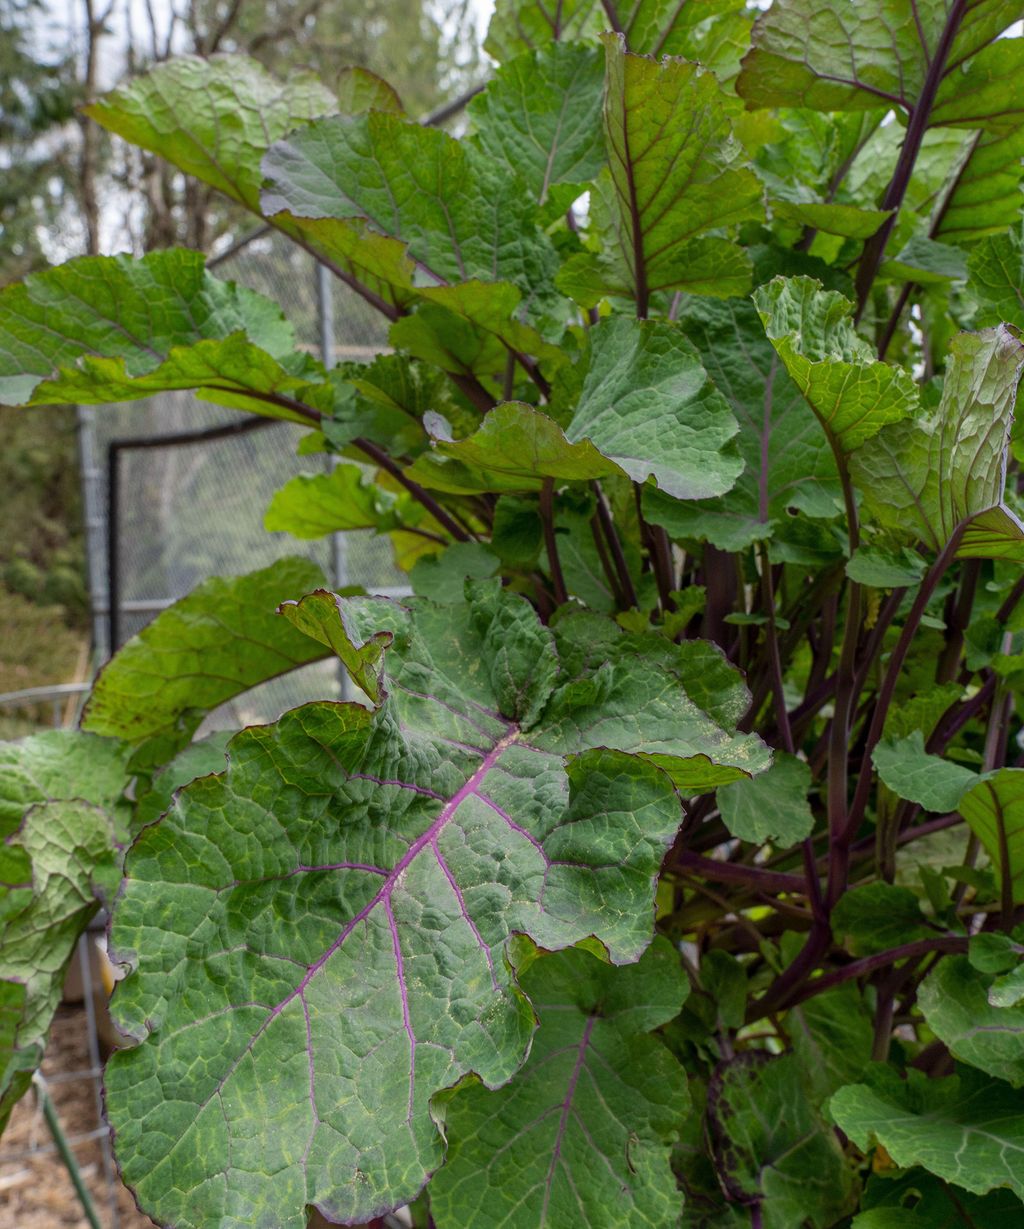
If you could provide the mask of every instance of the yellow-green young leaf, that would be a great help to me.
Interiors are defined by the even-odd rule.
[[[554,951],[594,936],[615,964],[636,962],[651,941],[656,876],[682,817],[676,785],[765,767],[764,745],[723,727],[690,698],[688,675],[700,659],[655,636],[650,654],[629,636],[596,647],[586,629],[544,627],[529,606],[494,582],[467,585],[468,601],[444,606],[413,598],[406,607],[380,599],[306,600],[285,610],[315,625],[359,666],[376,644],[376,705],[313,703],[235,736],[226,773],[200,779],[181,791],[168,815],[143,831],[130,852],[111,932],[115,958],[135,968],[117,991],[117,1025],[138,1043],[118,1053],[106,1068],[107,1105],[124,1177],[156,1220],[189,1229],[235,1219],[301,1229],[313,1204],[331,1220],[354,1223],[411,1200],[443,1157],[430,1102],[472,1071],[491,1089],[509,1081],[526,1057],[536,1018],[515,976],[516,933]]]
[[[578,403],[565,434],[572,443],[587,440],[639,484],[650,478],[659,489],[678,499],[702,499],[722,494],[732,487],[744,465],[734,441],[739,427],[727,401],[712,383],[696,349],[677,325],[666,321],[639,321],[616,316],[588,330],[589,349]]]
[[[919,1165],[946,1181],[979,1195],[1007,1186],[1024,1198],[1024,1173],[1018,1160],[1024,1151],[1024,1095],[1004,1083],[965,1068],[959,1076],[931,1081],[921,1072],[908,1067],[904,1078],[891,1068],[870,1067],[868,1082],[844,1087],[832,1097],[828,1108],[836,1124],[864,1151],[879,1144],[898,1168]]]
[[[790,374],[836,447],[848,454],[886,425],[908,417],[919,405],[917,388],[909,372],[876,360],[870,346],[857,335],[851,317],[853,304],[837,292],[823,290],[821,283],[809,277],[777,278],[754,291],[753,299],[768,336]]]
[[[874,234],[892,211],[863,209],[853,205],[805,201],[791,201],[783,199],[771,199],[771,209],[774,217],[799,224],[829,234],[864,240]]]
[[[728,1198],[744,1204],[760,1204],[763,1225],[788,1229],[806,1225],[818,1229],[830,1229],[853,1209],[856,1196],[856,1179],[834,1135],[828,1131],[806,1093],[796,1055],[772,1056],[752,1049],[718,1066],[708,1086],[708,1129],[717,1177]]]
[[[337,110],[344,114],[355,115],[371,110],[378,110],[401,114],[405,111],[395,88],[374,73],[360,66],[345,66],[338,75],[337,96]],[[274,133],[275,137],[284,133]],[[329,114],[325,111],[319,114]]]
[[[586,185],[605,164],[601,119],[604,76],[600,49],[593,46],[561,42],[517,57],[498,70],[485,90],[471,102],[469,109],[481,148],[498,164],[522,181],[538,205],[545,205],[552,186],[560,184]]]
[[[577,481],[623,474],[621,467],[603,456],[589,441],[571,443],[557,423],[535,408],[520,402],[507,402],[490,411],[474,434],[458,441],[451,438],[443,420],[434,420],[433,450],[420,456],[406,473],[424,486],[452,493],[531,491],[539,490],[545,478]]]
[[[965,134],[961,133],[961,148],[936,199],[931,231],[934,238],[948,243],[965,243],[1011,227],[1018,221],[1020,213],[1021,180],[1024,175],[1024,123],[1008,132],[979,130]]]
[[[658,938],[637,965],[618,969],[577,948],[535,961],[520,980],[541,1021],[528,1062],[505,1089],[492,1093],[475,1084],[456,1092],[445,1109],[446,1162],[430,1185],[431,1211],[439,1229],[462,1229],[470,1224],[504,1224],[510,1229],[540,1229],[544,1226],[607,1223],[639,1229],[677,1224],[682,1200],[670,1164],[671,1142],[688,1108],[687,1079],[679,1063],[650,1031],[676,1015],[687,997],[688,985],[677,956],[668,941]]]
[[[1004,768],[993,773],[961,798],[959,808],[962,815],[981,842],[992,862],[997,884],[1004,885],[1007,897],[1018,903],[1024,902],[1024,769]]]
[[[1024,1006],[993,1007],[989,999],[993,977],[973,968],[967,956],[945,956],[922,984],[918,992],[918,1001],[929,1027],[957,1059],[1020,1088],[1024,1083],[1024,1052],[1020,1040],[1024,1027]]]
[[[133,762],[138,768],[164,764],[188,742],[206,713],[257,684],[327,655],[324,649],[274,613],[279,603],[324,583],[323,573],[309,560],[283,559],[261,570],[231,579],[214,578],[201,583],[192,593],[158,615],[141,633],[129,640],[99,674],[88,701],[82,723],[84,729],[124,740],[138,749]]]
[[[33,405],[117,402],[171,389],[191,389],[204,398],[273,417],[309,422],[304,404],[328,413],[334,397],[318,363],[295,349],[294,333],[277,306],[256,293],[210,276],[200,253],[171,249],[133,260],[127,257],[83,257],[25,279],[0,291],[0,404]]]
[[[961,10],[945,62],[940,98],[958,96],[963,62],[987,45],[1019,17],[1015,7],[1000,0],[982,0],[962,7],[943,0],[918,3],[913,0],[874,0],[853,4],[843,0],[780,0],[754,22],[753,47],[744,60],[736,89],[750,107],[796,106],[828,111],[877,109],[880,100],[910,111],[920,98],[931,62],[953,11]]]
[[[742,427],[736,439],[744,467],[731,490],[717,499],[681,502],[649,488],[644,491],[644,514],[650,521],[665,526],[673,536],[709,541],[722,550],[741,550],[755,541],[767,538],[791,520],[790,509],[797,509],[812,517],[832,517],[841,505],[841,490],[831,449],[814,416],[766,336],[751,302],[739,299],[717,300],[702,298],[687,302],[679,323],[701,355],[701,360],[719,392],[724,395]]]
[[[705,232],[764,216],[761,186],[731,131],[729,102],[714,75],[695,64],[669,57],[661,62],[627,52],[621,35],[605,35],[606,63],[605,130],[611,179],[604,191],[608,218],[605,256],[610,291],[619,287],[645,306],[650,292],[687,286],[693,280],[689,266],[695,253],[689,242]]]
[[[417,521],[420,510],[407,494],[396,495],[380,488],[367,478],[366,472],[357,465],[341,464],[324,474],[295,476],[274,494],[264,516],[264,528],[271,532],[286,532],[299,539],[314,539],[338,532],[371,528],[383,533]]]
[[[906,539],[923,542],[934,552],[942,549],[958,526],[968,521],[958,554],[968,557],[1024,559],[1024,529],[1003,503],[1007,447],[1017,389],[1024,363],[1024,346],[1016,329],[1001,327],[959,335],[954,339],[941,400],[935,411],[887,426],[852,455],[850,470],[867,510],[879,524]]]

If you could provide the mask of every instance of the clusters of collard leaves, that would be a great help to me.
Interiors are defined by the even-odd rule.
[[[189,251],[73,261],[0,294],[0,398],[15,405],[119,401],[172,388],[295,423],[299,450],[334,454],[335,468],[285,485],[266,512],[266,528],[304,539],[355,528],[389,535],[417,595],[405,602],[332,592],[301,559],[202,586],[127,645],[97,679],[80,731],[38,737],[2,751],[0,917],[0,1115],[24,1089],[44,1041],[63,966],[81,926],[113,892],[111,950],[128,972],[112,1007],[127,1044],[108,1063],[106,1104],[124,1177],[154,1221],[179,1228],[302,1227],[314,1206],[329,1220],[355,1224],[414,1200],[418,1224],[480,1227],[1001,1227],[1024,1221],[1024,783],[1016,702],[1024,684],[1024,528],[1017,514],[1023,437],[1014,419],[1024,327],[1024,41],[1006,35],[1021,7],[1001,0],[779,0],[755,18],[741,0],[499,0],[487,44],[500,67],[470,107],[461,139],[409,119],[389,86],[354,69],[338,99],[309,79],[280,84],[238,58],[168,62],[94,105],[95,120],[239,202],[303,246],[389,320],[392,353],[329,370],[300,349],[275,305],[210,275]],[[362,702],[310,704],[231,737],[198,737],[205,713],[274,675],[332,656],[344,663]]]

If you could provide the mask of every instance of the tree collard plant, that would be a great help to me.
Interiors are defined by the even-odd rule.
[[[0,970],[4,1107],[20,1094],[40,1053],[66,953],[101,898],[112,896],[111,951],[127,973],[112,1006],[127,1042],[106,1068],[106,1105],[124,1178],[159,1225],[299,1229],[311,1212],[355,1224],[410,1202],[437,1227],[979,1227],[1024,1223],[1024,778],[1015,705],[1024,684],[1024,551],[1015,398],[1024,361],[1024,233],[1021,225],[1024,41],[1004,35],[1020,5],[968,0],[779,0],[754,20],[739,0],[564,3],[500,0],[488,40],[497,68],[460,139],[408,119],[382,82],[352,73],[340,100],[302,78],[284,86],[237,58],[170,61],[94,105],[93,118],[249,209],[306,248],[390,322],[391,353],[328,369],[298,348],[279,310],[256,294],[212,277],[189,251],[71,261],[0,295],[0,396],[14,405],[118,401],[171,389],[295,423],[299,450],[335,454],[335,469],[286,484],[267,510],[267,528],[305,538],[358,527],[390,535],[416,595],[403,602],[331,591],[301,559],[203,585],[125,646],[98,677],[79,732],[41,736],[4,750]],[[199,738],[206,713],[266,679],[325,657],[343,662],[361,702],[316,701],[232,736]]]

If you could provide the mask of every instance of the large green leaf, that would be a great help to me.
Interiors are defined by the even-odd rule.
[[[586,185],[599,171],[605,160],[601,128],[601,111],[603,92],[603,64],[599,49],[581,44],[555,43],[541,50],[519,56],[498,71],[483,93],[473,100],[468,109],[477,129],[477,140],[484,151],[499,165],[522,180],[537,204],[544,205],[553,186],[560,184]]]
[[[991,1005],[988,996],[993,978],[974,968],[966,956],[945,956],[919,987],[918,1001],[929,1027],[957,1059],[1020,1088],[1024,1083],[1024,1050],[1020,1039],[1024,1029],[1024,1006],[1000,1007]]]
[[[853,304],[835,291],[825,291],[817,280],[804,276],[791,278],[777,277],[754,292],[753,298],[766,332],[786,368],[836,447],[846,454],[879,432],[884,426],[906,418],[918,405],[918,392],[909,372],[876,360],[870,346],[857,335],[851,319]]]
[[[515,186],[515,180],[470,143],[458,141],[442,130],[425,127],[388,113],[373,112],[357,117],[334,116],[314,123],[273,144],[262,162],[267,183],[261,204],[266,214],[286,213],[304,233],[309,219],[319,239],[348,220],[365,221],[373,231],[405,243],[426,287],[435,282],[508,281],[518,286],[524,295],[536,295],[552,274],[553,250],[533,221],[534,203]]]
[[[1006,133],[980,130],[965,135],[960,132],[961,147],[939,196],[931,232],[934,238],[953,243],[966,243],[994,232],[1005,230],[1017,222],[1020,212],[1021,179],[1024,174],[1024,124]]]
[[[92,104],[87,111],[97,122],[142,148],[155,152],[186,173],[224,193],[259,215],[262,157],[274,142],[308,121],[337,112],[341,107],[353,114],[385,101],[390,112],[396,107],[392,90],[364,70],[350,70],[342,80],[339,100],[305,73],[293,73],[287,84],[281,84],[252,59],[238,54],[202,58],[186,56],[158,65]],[[363,225],[335,226],[322,236],[314,223],[300,227],[285,216],[273,219],[276,226],[332,260],[385,301],[401,307],[408,301],[411,267],[399,242],[367,233]]]
[[[9,839],[7,846],[22,853],[30,870],[30,891],[22,895],[14,884],[0,883],[0,1002],[4,1009],[4,1023],[0,1031],[0,1133],[14,1104],[27,1089],[32,1072],[42,1059],[42,1048],[61,995],[64,975],[80,934],[100,907],[100,894],[116,876],[113,823],[107,811],[81,800],[43,802],[29,808],[18,835]],[[4,897],[14,893],[24,902],[21,908],[9,912]]]
[[[638,483],[652,477],[657,488],[678,499],[699,499],[718,495],[731,488],[743,466],[734,440],[739,428],[727,401],[712,383],[695,348],[679,327],[667,321],[638,321],[616,316],[589,330],[590,350],[577,406],[565,433],[573,443],[588,440]]]
[[[601,276],[608,291],[629,294],[645,303],[650,292],[692,286],[701,248],[693,242],[705,232],[763,216],[762,189],[732,133],[727,98],[714,75],[695,64],[669,57],[660,62],[626,52],[622,36],[604,35],[607,58],[605,129],[611,181],[599,194],[607,200],[608,234]],[[749,263],[738,249],[733,252],[741,268],[737,282],[725,284],[730,245],[720,239],[706,240],[711,258],[704,278],[706,293],[741,293],[749,283]],[[714,267],[722,284],[714,287]]]
[[[771,841],[787,846],[799,842],[810,834],[814,825],[814,817],[807,799],[811,784],[811,768],[796,756],[776,754],[773,766],[768,772],[721,787],[717,792],[716,799],[724,822],[733,836],[758,844]]]
[[[672,1138],[689,1105],[685,1074],[661,1042],[646,1034],[679,1013],[689,987],[672,946],[659,937],[637,965],[616,970],[577,948],[535,962],[520,982],[541,1021],[528,1062],[508,1087],[493,1093],[474,1085],[456,1094],[446,1111],[447,1161],[430,1185],[431,1212],[440,1229],[488,1223],[516,1229],[575,1223],[590,1225],[608,1221],[618,1226],[671,1226],[678,1222],[681,1199],[669,1161]]]
[[[679,502],[652,490],[645,491],[644,508],[649,520],[664,526],[675,536],[709,541],[723,550],[739,550],[767,536],[787,520],[793,507],[812,516],[832,516],[842,498],[833,455],[813,414],[767,338],[752,304],[741,299],[691,299],[688,303],[679,323],[698,349],[708,374],[728,401],[742,428],[736,439],[745,468],[730,491],[715,500]]]
[[[828,1107],[837,1125],[864,1151],[879,1143],[898,1168],[918,1166],[979,1196],[1006,1186],[1024,1198],[1024,1096],[1004,1083],[966,1069],[960,1075],[935,1081],[910,1068],[905,1079],[889,1068],[872,1068],[870,1082],[846,1086],[833,1096]]]
[[[828,1229],[850,1211],[857,1191],[854,1175],[836,1141],[807,1097],[795,1056],[770,1057],[763,1052],[749,1051],[719,1066],[708,1087],[708,1117],[713,1156],[720,1183],[730,1199],[746,1204],[759,1204],[765,1229]]]
[[[88,116],[133,144],[157,153],[190,176],[202,180],[257,213],[261,183],[260,160],[271,143],[306,122],[338,110],[337,99],[311,75],[293,73],[286,84],[275,79],[257,62],[241,54],[204,59],[187,55],[153,67],[87,107]]]
[[[134,761],[140,768],[163,764],[188,742],[206,713],[257,684],[327,655],[323,647],[274,614],[278,604],[324,582],[321,570],[309,560],[284,559],[258,571],[229,579],[213,578],[200,584],[192,593],[158,615],[141,633],[131,639],[100,672],[88,701],[82,723],[84,729],[119,738],[139,748]]]
[[[495,492],[539,490],[546,477],[572,482],[623,474],[623,468],[600,453],[588,440],[572,444],[557,423],[540,411],[524,403],[510,402],[499,405],[486,416],[478,430],[463,440],[452,439],[442,423],[436,421],[432,452],[421,455],[406,473],[425,486],[449,492]]]
[[[1023,532],[1014,515],[1003,505],[1007,446],[1018,384],[1024,364],[1024,347],[1015,329],[1001,327],[955,337],[941,400],[932,413],[886,427],[852,457],[851,471],[867,507],[880,524],[902,535],[920,540],[936,551],[942,548],[958,525],[970,520],[959,553],[967,556],[1024,559]]]
[[[979,774],[953,762],[925,752],[923,731],[918,730],[901,739],[886,738],[879,742],[872,753],[873,762],[883,783],[899,797],[917,803],[927,811],[946,812],[956,810],[963,793],[977,783]]]
[[[918,100],[953,6],[950,0],[875,0],[853,5],[841,0],[781,0],[759,16],[754,26],[753,48],[744,60],[736,89],[751,107],[800,106],[826,111],[877,109],[880,100],[911,110]],[[980,0],[960,7],[965,11],[946,58],[945,83],[939,98],[957,95],[961,74],[959,67],[1017,19],[1016,10],[998,0]]]
[[[860,1077],[871,1058],[874,1031],[872,1017],[857,987],[846,985],[815,995],[789,1010],[786,1016],[786,1029],[800,1065],[802,1078],[815,1105],[819,1105],[840,1087]]]
[[[201,253],[171,249],[134,260],[127,257],[83,257],[30,277],[0,292],[0,403],[34,405],[117,402],[171,389],[192,389],[207,399],[280,418],[308,421],[308,416],[288,405],[293,398],[328,412],[334,397],[316,361],[296,351],[292,329],[276,306],[258,294],[208,275]]]
[[[1024,902],[1024,769],[1002,768],[991,774],[960,799],[959,810],[984,847],[992,861],[998,882],[1007,884],[1014,903]]]
[[[430,1098],[472,1071],[492,1089],[509,1080],[525,1057],[535,1018],[513,974],[511,934],[523,931],[546,949],[559,949],[594,934],[617,964],[637,960],[652,938],[654,877],[682,816],[674,786],[765,767],[761,744],[723,729],[689,699],[681,672],[698,659],[674,646],[648,657],[627,636],[591,655],[595,638],[566,619],[553,634],[522,600],[485,581],[459,606],[314,596],[284,610],[338,645],[378,707],[322,703],[293,710],[274,725],[245,730],[231,743],[227,773],[201,779],[182,791],[166,817],[142,833],[131,851],[111,933],[115,958],[136,967],[114,997],[117,1025],[139,1044],[116,1054],[107,1069],[107,1105],[125,1178],[157,1220],[180,1226],[273,1224],[278,1229],[299,1229],[312,1203],[332,1219],[359,1221],[412,1198],[442,1157],[430,1111]]]
[[[916,939],[932,936],[936,932],[928,926],[917,898],[909,888],[877,881],[848,890],[841,898],[833,911],[832,920],[833,933],[839,941],[845,942],[855,956],[885,951]]]

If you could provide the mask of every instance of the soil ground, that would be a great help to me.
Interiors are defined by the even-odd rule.
[[[52,1139],[31,1091],[15,1108],[9,1125],[0,1142],[0,1229],[90,1229],[81,1207],[67,1172],[52,1146]],[[51,1082],[48,1088],[65,1133],[70,1137],[88,1134],[98,1128],[94,1084],[87,1078],[62,1081],[59,1077],[89,1069],[85,1007],[64,1005],[55,1018],[42,1072]],[[113,1225],[100,1141],[95,1138],[72,1146],[85,1182],[92,1195],[104,1229]],[[153,1229],[153,1221],[139,1213],[130,1194],[114,1176],[120,1229]],[[38,1148],[47,1149],[34,1155],[25,1155]]]

